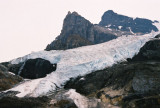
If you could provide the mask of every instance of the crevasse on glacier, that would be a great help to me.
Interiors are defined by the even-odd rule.
[[[138,53],[140,48],[151,38],[152,38],[159,33],[157,32],[152,32],[152,33],[141,36],[123,36],[105,43],[77,48],[63,51],[62,50],[44,51],[35,52],[20,58],[12,60],[11,63],[14,64],[18,64],[18,63],[26,61],[27,59],[42,58],[48,60],[52,63],[57,63],[57,69],[56,71],[49,74],[44,78],[27,81],[9,90],[17,91],[21,92],[16,96],[22,97],[27,95],[28,96],[36,97],[38,96],[45,95],[51,91],[54,91],[56,88],[56,86],[62,87],[63,84],[72,77],[76,77],[80,75],[84,75],[97,70],[103,69],[114,64],[115,63],[126,60],[126,58],[131,58],[136,54]]]

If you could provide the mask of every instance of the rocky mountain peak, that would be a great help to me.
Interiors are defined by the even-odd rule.
[[[97,29],[97,26],[96,26],[93,24],[88,20],[83,17],[76,12],[68,12],[68,13],[65,18],[63,23],[63,27],[61,33],[56,39],[55,41],[54,41],[46,47],[46,50],[61,50],[74,48],[89,45],[96,44],[108,41],[112,39],[118,38],[115,35],[104,31],[100,29]],[[100,28],[99,26],[98,27],[99,28]]]
[[[82,26],[86,24],[84,23],[90,23],[91,24],[88,20],[83,17],[76,12],[75,11],[71,13],[70,11],[69,11],[64,20],[63,25],[63,29],[65,29],[67,27],[77,25],[81,26],[82,24]]]
[[[93,35],[90,35],[90,32],[93,25],[92,23],[80,15],[76,12],[68,12],[68,13],[65,18],[63,23],[63,27],[60,35],[56,38],[57,40],[58,41],[54,41],[49,45],[47,46],[46,50],[61,49],[61,50],[64,49],[75,48],[72,46],[77,46],[75,47],[87,45],[89,44],[87,43],[92,44],[91,39],[88,38],[88,37]],[[80,38],[81,42],[86,42],[86,44],[79,45],[79,42],[77,40],[79,40]],[[74,45],[71,45],[71,43],[74,43]],[[77,38],[78,36],[78,39]],[[73,40],[70,40],[71,39]]]
[[[106,27],[111,29],[115,29],[118,30],[131,32],[133,34],[144,34],[152,32],[152,30],[154,31],[158,31],[157,27],[153,25],[154,22],[150,20],[141,18],[134,18],[123,15],[118,14],[112,11],[113,10],[110,10],[106,11],[103,15],[99,24],[101,26]]]
[[[117,12],[116,14],[113,10],[109,10],[104,13],[110,15],[117,14]]]
[[[75,11],[73,12],[69,11],[68,12],[67,16],[70,15],[81,16]]]
[[[71,14],[71,12],[69,10],[67,15]]]
[[[150,20],[146,19],[138,18],[134,19],[130,17],[122,15],[120,15],[116,13],[112,10],[107,10],[102,17],[102,19],[99,24],[95,25],[91,23],[91,22],[80,15],[76,12],[71,12],[69,11],[64,20],[62,29],[60,35],[50,44],[46,47],[46,50],[62,50],[74,48],[89,45],[102,43],[117,38],[118,36],[127,35],[139,35],[149,33],[152,31],[158,31],[158,29],[153,24],[154,22]]]
[[[63,25],[62,31],[60,35],[62,35],[59,37],[63,37],[65,39],[69,36],[73,34],[75,34],[73,35],[77,34],[81,36],[84,36],[86,38],[87,33],[85,32],[87,32],[87,28],[91,27],[92,26],[91,22],[86,19],[80,15],[76,12],[69,12],[66,16],[64,20]]]

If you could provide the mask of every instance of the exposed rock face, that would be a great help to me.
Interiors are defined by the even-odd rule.
[[[71,13],[69,12],[64,20],[63,27],[60,35],[50,44],[46,47],[46,50],[62,50],[74,48],[89,45],[96,44],[108,41],[112,39],[115,39],[117,36],[111,33],[107,33],[100,30],[95,29],[95,25],[94,25],[89,21],[85,19],[85,18],[81,16],[77,13],[75,12]]]
[[[122,64],[115,65],[105,70],[98,71],[87,75],[83,77],[78,77],[80,78],[70,80],[65,86],[65,88],[71,88],[76,89],[76,91],[82,94],[87,95],[88,95],[101,89],[105,87],[112,87],[113,90],[118,90],[126,87],[127,84],[128,91],[125,92],[127,92],[132,91],[140,93],[144,93],[153,92],[160,90],[160,72],[159,74],[160,68],[159,69],[160,63],[150,62],[149,63],[141,62],[142,63],[124,64],[126,63]],[[83,78],[85,80],[80,80]]]
[[[92,95],[96,96],[101,99],[101,101],[105,103],[110,104],[117,106],[117,105],[125,108],[129,108],[133,107],[138,108],[148,108],[148,106],[152,107],[157,108],[160,106],[160,101],[159,103],[160,96],[157,94],[160,94],[160,61],[157,57],[157,53],[159,53],[160,52],[159,48],[160,40],[155,39],[146,43],[141,49],[138,55],[133,58],[132,62],[126,62],[120,63],[108,68],[98,71],[91,73],[85,76],[79,76],[78,78],[72,79],[66,83],[65,87],[66,89],[71,88],[76,89],[76,91],[82,94],[87,95]],[[144,57],[139,55],[142,54],[148,50],[156,53],[153,53],[146,56],[150,58],[143,58]],[[141,57],[144,59],[140,59]]]
[[[156,38],[160,38],[160,34],[156,36],[154,37]]]
[[[14,75],[8,72],[8,70],[5,66],[0,64],[0,91],[6,90],[11,88],[23,80],[22,78],[16,75]]]
[[[14,64],[9,63],[11,62],[2,62],[4,63],[0,63],[7,68],[7,70],[17,75],[18,75],[18,73],[21,67],[24,63]]]
[[[15,97],[12,97],[8,96],[10,97],[5,97],[1,99],[0,100],[0,105],[1,105],[0,107],[3,108],[49,108],[49,103],[48,105],[49,101],[49,98],[47,97],[42,97],[34,98],[32,97],[20,98],[13,96]]]
[[[7,92],[0,92],[0,99],[4,98],[5,97],[13,97],[19,93],[20,92],[14,91],[9,91]]]
[[[61,101],[56,101],[58,102],[54,104],[54,107],[59,108],[77,108],[77,107],[74,102],[70,102],[69,100],[59,100]]]
[[[18,71],[20,71],[19,74],[21,76],[24,78],[34,79],[39,78],[45,77],[46,75],[56,70],[56,66],[58,65],[54,64],[51,64],[49,61],[39,58],[35,59],[28,59],[21,68],[23,69]]]
[[[115,29],[125,31],[132,31],[134,33],[140,33],[144,34],[149,33],[153,30],[154,31],[158,31],[157,27],[152,24],[153,22],[152,21],[147,19],[137,18],[133,19],[133,18],[122,15],[120,15],[116,13],[111,10],[107,11],[106,11],[102,17],[102,19],[99,24],[99,25],[104,26]]]
[[[133,57],[132,61],[138,61],[151,60],[160,61],[160,40],[159,39],[155,39],[153,40],[152,40],[146,43],[145,46],[144,46],[141,48],[139,53],[134,57]]]
[[[64,50],[89,45],[102,43],[117,38],[117,36],[139,34],[144,34],[149,33],[153,30],[154,31],[158,31],[157,27],[152,24],[158,21],[152,22],[151,20],[139,18],[134,19],[130,17],[125,16],[115,13],[111,10],[108,11],[103,14],[102,19],[99,24],[93,24],[89,21],[83,17],[78,14],[77,12],[72,12],[74,13],[69,12],[64,20],[63,27],[60,35],[50,44],[48,44],[45,50],[49,51],[50,50]]]
[[[92,45],[93,43],[89,41],[78,35],[73,35],[69,36],[65,41],[67,42],[61,42],[63,41],[59,39],[59,40],[54,41],[54,47],[50,45],[47,46],[47,49],[52,49],[52,48],[56,50],[58,49],[61,50],[69,49],[79,47],[81,46]]]
[[[24,63],[21,63],[17,64],[8,64],[8,70],[11,72],[16,73],[14,74],[18,75],[18,73],[21,67]]]
[[[0,71],[5,72],[8,70],[4,65],[0,64]]]

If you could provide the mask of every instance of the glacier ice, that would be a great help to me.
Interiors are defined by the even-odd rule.
[[[63,84],[68,80],[73,77],[76,77],[80,75],[82,76],[86,74],[90,73],[94,71],[103,69],[116,63],[121,61],[125,61],[127,58],[131,58],[136,54],[140,51],[139,50],[149,39],[154,37],[159,32],[152,32],[152,33],[141,36],[123,36],[105,43],[94,45],[77,48],[73,49],[65,50],[60,50],[44,51],[34,52],[30,54],[23,57],[18,58],[11,61],[12,64],[18,64],[18,63],[26,61],[27,59],[42,58],[48,60],[52,63],[57,63],[57,69],[56,71],[49,74],[44,78],[26,81],[23,83],[9,90],[17,91],[21,92],[20,93],[16,95],[20,97],[26,96],[39,97],[37,96],[45,95],[50,92],[55,90],[56,86],[61,87],[63,87]]]

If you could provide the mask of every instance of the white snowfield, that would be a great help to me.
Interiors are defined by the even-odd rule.
[[[17,94],[18,97],[23,97],[27,95],[27,96],[36,97],[40,96],[45,95],[51,91],[55,91],[57,85],[59,87],[63,87],[62,85],[68,80],[73,77],[76,77],[80,75],[84,75],[90,73],[94,71],[103,69],[116,63],[121,61],[125,61],[127,58],[131,58],[136,54],[138,53],[140,48],[151,38],[152,38],[159,33],[157,32],[152,32],[152,33],[141,36],[123,36],[105,43],[77,48],[63,51],[62,50],[44,51],[34,52],[30,54],[20,58],[12,60],[11,63],[14,64],[18,64],[18,63],[26,61],[27,59],[42,58],[48,60],[52,63],[57,63],[57,70],[49,74],[44,78],[43,78],[27,81],[9,90],[18,91],[21,93]]]
[[[75,91],[74,89],[70,89],[69,91],[64,94],[67,96],[68,96],[68,98],[72,99],[78,108],[89,108],[88,104],[89,100],[84,96],[83,96]]]

